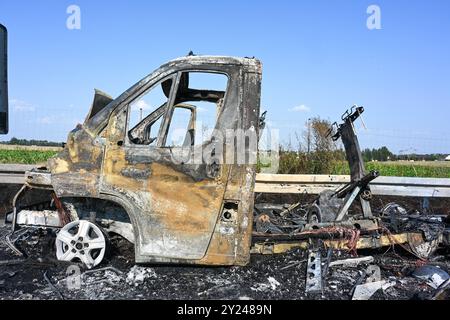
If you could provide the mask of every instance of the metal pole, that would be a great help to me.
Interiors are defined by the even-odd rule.
[[[310,154],[311,148],[311,119],[308,119],[307,122],[307,153]]]

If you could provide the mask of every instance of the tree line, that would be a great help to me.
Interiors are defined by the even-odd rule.
[[[410,160],[417,161],[441,161],[445,159],[447,155],[445,154],[414,154],[416,153],[408,154],[400,154],[402,155],[392,153],[387,147],[383,146],[384,147],[378,148],[369,149],[367,148],[362,151],[363,158],[365,162],[374,161],[412,161]]]
[[[31,146],[31,145],[36,146],[52,146],[58,147],[62,146],[62,142],[56,142],[44,140],[38,140],[30,139],[32,140],[24,139],[19,139],[14,137],[7,141],[1,141],[0,144],[12,145],[16,145]]]

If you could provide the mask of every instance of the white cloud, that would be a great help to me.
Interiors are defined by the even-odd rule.
[[[151,108],[151,106],[142,99],[141,99],[132,104],[132,110],[139,110],[141,109],[145,111],[146,110],[150,110]]]
[[[299,105],[294,107],[290,109],[289,110],[289,111],[296,112],[310,112],[311,110],[310,108],[305,105]]]
[[[197,112],[202,113],[208,112],[208,109],[203,107],[197,107]]]
[[[70,121],[73,126],[77,126],[79,124],[83,124],[84,122],[84,120],[76,119],[72,119],[74,120],[70,120]]]
[[[266,126],[271,127],[275,127],[277,126],[276,122],[274,122],[270,120],[266,120],[265,123],[266,121]]]
[[[81,124],[85,121],[75,118],[71,117],[50,115],[51,116],[45,116],[37,118],[34,120],[29,122],[44,125],[58,124],[59,125],[66,125],[72,128],[79,124]]]
[[[24,112],[31,112],[35,111],[35,106],[34,106],[27,102],[22,100],[16,99],[11,99],[9,102],[11,107],[13,111]]]
[[[53,116],[46,116],[44,117],[38,118],[36,121],[37,123],[42,124],[51,124],[55,122],[56,118]]]

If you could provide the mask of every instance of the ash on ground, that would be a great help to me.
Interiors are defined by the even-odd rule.
[[[439,284],[443,282],[448,275],[450,264],[448,252],[438,253],[425,264],[401,248],[392,247],[382,250],[359,251],[359,257],[374,257],[359,260],[344,251],[333,250],[330,265],[322,284],[323,288],[322,292],[306,293],[306,275],[308,252],[303,250],[294,250],[284,254],[272,255],[253,255],[250,264],[245,267],[202,267],[171,265],[135,265],[133,245],[119,237],[111,238],[111,258],[92,270],[88,270],[81,264],[67,263],[56,260],[54,249],[55,233],[50,229],[32,229],[25,233],[15,244],[26,254],[26,258],[19,257],[5,244],[4,237],[9,233],[9,227],[0,226],[0,299],[214,299],[287,299],[291,300],[322,299],[347,300],[360,298],[371,299],[403,300],[408,299],[428,299],[434,295]],[[322,250],[322,261],[326,261],[326,250]],[[435,270],[442,271],[439,278],[435,275]],[[379,269],[379,274],[366,272]],[[445,295],[440,294],[440,299],[449,298]],[[380,283],[379,287],[369,284]]]

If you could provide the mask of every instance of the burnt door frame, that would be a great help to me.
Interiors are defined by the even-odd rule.
[[[163,147],[173,112],[173,105],[182,72],[194,71],[189,68],[178,69],[168,70],[166,74],[143,86],[134,94],[119,106],[115,116],[119,116],[126,110],[126,124],[121,126],[123,136],[122,145],[114,145],[116,141],[109,141],[110,148],[106,150],[105,161],[107,169],[114,166],[110,164],[116,158],[121,158],[123,162],[111,171],[104,171],[104,175],[112,174],[117,178],[109,180],[120,184],[113,183],[107,189],[115,189],[121,196],[129,199],[136,208],[134,214],[136,242],[136,261],[172,262],[183,260],[201,260],[206,254],[222,209],[222,205],[227,183],[229,166],[221,166],[217,177],[208,176],[206,164],[195,164],[173,163],[171,159],[174,148]],[[163,120],[159,132],[156,146],[136,145],[129,140],[128,133],[130,104],[144,95],[167,79],[175,76],[175,81],[172,85]],[[227,96],[231,85],[231,75],[219,68],[194,69],[201,72],[225,73],[228,77]],[[226,96],[222,108],[226,108]],[[236,79],[236,85],[240,82]],[[108,179],[104,179],[108,185]]]

